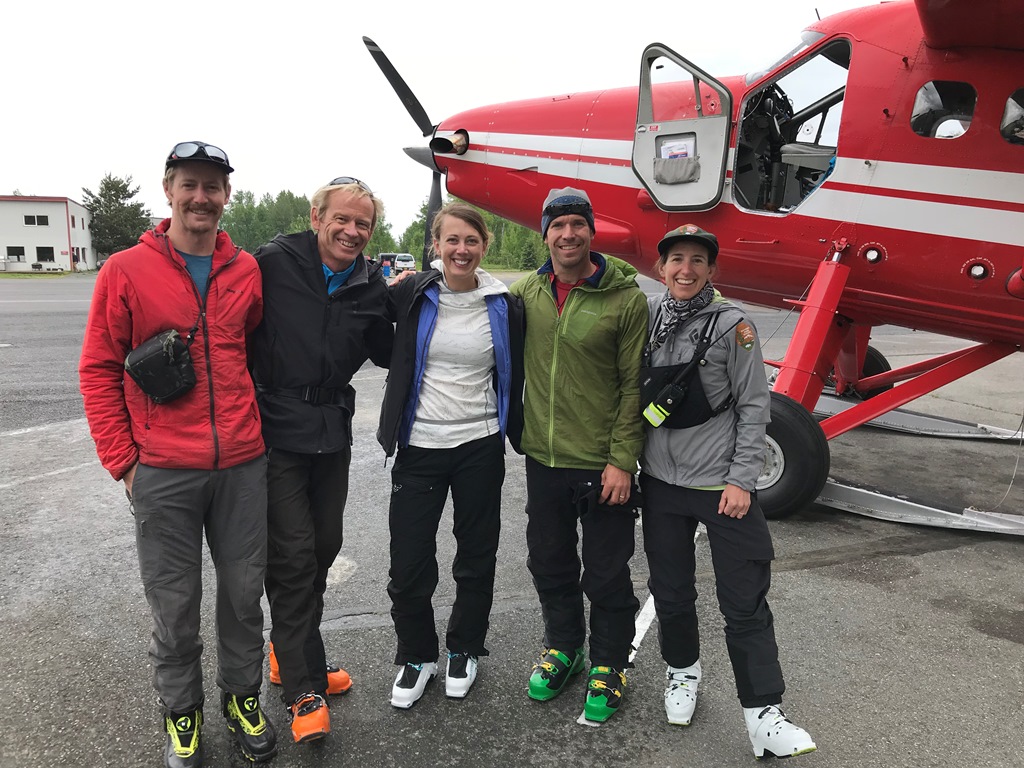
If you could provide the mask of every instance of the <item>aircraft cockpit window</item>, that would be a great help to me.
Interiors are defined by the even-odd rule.
[[[1013,144],[1024,145],[1024,87],[1014,92],[1007,101],[1006,107],[1000,125],[1000,132],[1004,139]]]
[[[931,81],[923,85],[916,95],[911,117],[911,126],[915,133],[924,137],[946,139],[955,139],[965,134],[970,127],[977,99],[977,94],[973,86],[967,83],[952,81]]]
[[[789,61],[795,58],[812,46],[824,37],[823,33],[806,30],[801,33],[801,42],[766,68],[749,73],[745,77],[745,84],[748,86],[759,80],[769,73],[776,70]]]
[[[787,214],[822,184],[834,168],[842,112],[851,54],[851,43],[841,39],[828,44],[777,79],[748,93],[741,110],[732,192],[734,201],[743,208]]]

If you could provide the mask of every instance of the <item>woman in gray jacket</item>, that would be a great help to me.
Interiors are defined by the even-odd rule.
[[[698,523],[705,523],[714,566],[719,604],[726,621],[726,642],[754,754],[786,757],[813,751],[816,747],[808,733],[788,720],[780,707],[785,689],[767,594],[774,551],[767,524],[753,492],[763,462],[765,429],[770,419],[770,397],[756,330],[740,308],[721,298],[711,283],[718,251],[717,237],[690,223],[671,231],[659,242],[659,272],[668,289],[663,296],[649,298],[650,330],[645,356],[641,395],[647,429],[641,476],[644,542],[650,569],[649,583],[659,620],[661,652],[668,665],[664,707],[670,724],[688,725],[693,715],[701,673],[696,603],[694,538]]]

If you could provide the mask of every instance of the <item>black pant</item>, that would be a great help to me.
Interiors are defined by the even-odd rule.
[[[672,667],[690,667],[700,656],[696,605],[694,533],[699,522],[705,523],[712,556],[719,607],[724,617],[726,642],[741,704],[746,708],[780,703],[785,689],[771,611],[767,599],[771,578],[770,564],[775,555],[767,523],[754,495],[748,513],[739,519],[717,514],[721,491],[706,491],[674,486],[642,473],[644,543],[650,570],[649,583],[659,621],[659,637],[663,659]]]
[[[606,665],[620,670],[627,667],[639,603],[634,593],[628,563],[634,552],[634,520],[633,514],[596,508],[584,514],[574,500],[580,483],[600,487],[601,470],[548,468],[527,456],[526,460],[529,568],[540,600],[545,626],[544,646],[570,654],[585,642],[583,593],[590,599],[590,657],[592,665]],[[578,551],[577,519],[582,525],[582,580],[580,575],[581,561]]]
[[[343,540],[343,515],[347,497],[350,448],[342,451],[328,454],[302,454],[273,449],[268,453],[268,563],[266,586],[273,624],[271,634],[284,688],[283,701],[289,702],[306,692],[326,693],[326,655],[320,630],[328,572],[341,548]]]
[[[392,601],[392,614],[398,640],[395,664],[432,662],[438,658],[438,642],[431,599],[438,583],[436,540],[439,523],[450,487],[454,506],[454,533],[458,549],[451,570],[456,583],[456,597],[447,629],[446,644],[449,651],[480,656],[489,655],[483,644],[488,630],[500,529],[501,489],[505,474],[504,443],[500,433],[448,449],[431,449],[411,446],[400,449],[392,472],[393,483],[389,514],[391,567],[388,591]]]

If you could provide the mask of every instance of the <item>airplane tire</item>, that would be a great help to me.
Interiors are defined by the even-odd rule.
[[[830,455],[828,443],[820,426],[811,413],[791,398],[778,393],[771,392],[771,423],[767,426],[766,440],[767,448],[764,467],[757,482],[757,498],[767,519],[780,519],[795,513],[817,498],[827,478],[830,466]]]
[[[866,352],[865,360],[862,368],[861,377],[865,378],[887,372],[891,370],[891,365],[882,353],[877,349],[872,346],[868,345]],[[891,383],[886,385],[869,390],[861,395],[865,400],[892,389],[893,385]]]

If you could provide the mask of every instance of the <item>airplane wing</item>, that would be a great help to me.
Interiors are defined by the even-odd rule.
[[[967,46],[1024,50],[1024,36],[1021,32],[1021,20],[1024,16],[1024,0],[915,0],[926,42],[930,47],[942,49]]]

